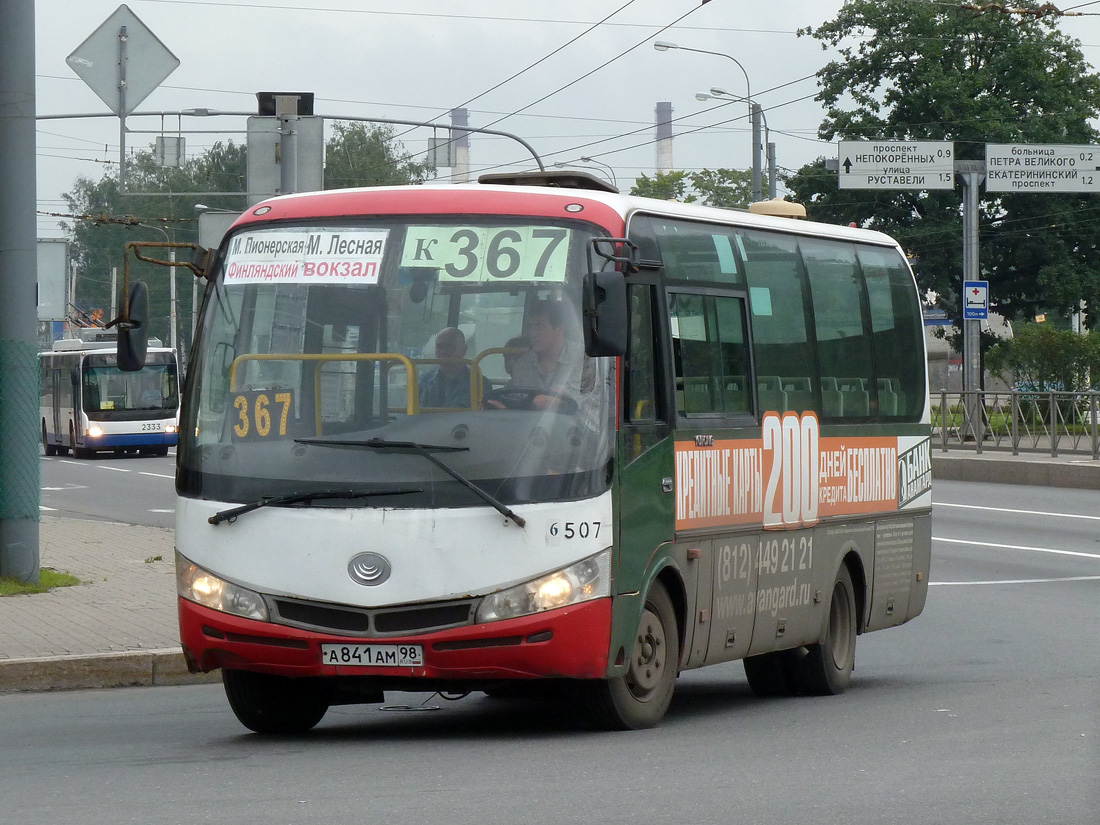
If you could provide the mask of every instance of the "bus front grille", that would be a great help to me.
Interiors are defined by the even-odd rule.
[[[347,635],[369,637],[423,633],[472,624],[476,603],[471,601],[381,609],[361,608],[278,597],[268,599],[274,622],[310,630]]]

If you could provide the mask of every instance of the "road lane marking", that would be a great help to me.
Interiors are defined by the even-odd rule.
[[[1035,511],[1015,509],[940,502],[933,502],[933,507],[951,507],[985,511],[1000,512],[1024,515],[1046,516],[1064,518],[1094,520],[1100,521],[1100,516],[1081,515],[1040,511]]]
[[[168,479],[175,479],[175,475],[171,475],[155,473],[147,472],[142,471],[138,473],[141,475]]]
[[[132,471],[126,468],[122,468],[114,467],[107,465],[100,465],[99,468],[100,469],[108,470],[117,472],[128,473]]]
[[[173,513],[176,511],[173,509],[151,509],[147,512],[155,513],[168,514]]]
[[[933,536],[931,540],[940,542],[964,545],[1002,549],[1020,550],[1074,556],[1087,558],[1100,559],[1100,554],[1029,546],[1021,546],[978,541],[974,541],[937,537]]]
[[[40,504],[40,511],[55,511],[58,509],[56,508],[48,507]]]
[[[1049,578],[1006,580],[974,581],[929,582],[929,586],[956,586],[979,585],[1006,585],[1063,582],[1090,581],[1100,581],[1100,576],[1078,576],[1076,577]]]

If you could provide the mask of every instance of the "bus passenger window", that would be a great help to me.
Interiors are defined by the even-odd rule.
[[[671,324],[676,375],[677,405],[680,414],[687,416],[712,414],[751,413],[749,385],[746,378],[750,374],[746,342],[744,300],[739,297],[732,297],[674,293],[671,297]]]

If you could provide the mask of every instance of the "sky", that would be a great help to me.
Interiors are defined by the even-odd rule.
[[[825,112],[817,101],[815,72],[838,55],[796,30],[830,21],[844,3],[839,0],[553,0],[313,0],[128,0],[127,6],[181,63],[136,109],[139,113],[199,108],[252,113],[258,91],[313,91],[317,115],[449,123],[451,108],[466,106],[470,125],[512,132],[530,143],[548,168],[558,162],[612,179],[627,192],[639,175],[656,173],[655,110],[658,102],[671,102],[673,117],[673,169],[750,168],[752,143],[744,103],[698,102],[696,94],[718,86],[737,96],[750,91],[764,111],[781,173],[837,151],[816,137]],[[118,165],[119,120],[65,61],[120,5],[114,0],[35,0],[37,115],[103,113],[103,118],[38,120],[37,129],[38,235],[58,238],[66,206],[61,197],[81,176],[97,180]],[[184,136],[188,158],[198,155],[217,141],[245,142],[245,117],[129,117],[128,149],[149,148],[158,133]],[[470,146],[471,174],[536,168],[529,152],[514,140],[474,134]],[[1087,61],[1100,67],[1100,15],[1062,18],[1061,30],[1080,41]],[[406,150],[419,159],[427,149],[430,129],[396,127]],[[653,49],[654,40],[718,54]],[[1100,12],[1099,4],[1080,4],[1082,12]]]

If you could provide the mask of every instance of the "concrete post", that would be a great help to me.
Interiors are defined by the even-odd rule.
[[[37,331],[37,290],[35,130],[34,0],[0,0],[0,116],[0,260],[0,467],[0,575],[36,584],[39,579],[39,517],[40,491]]]

